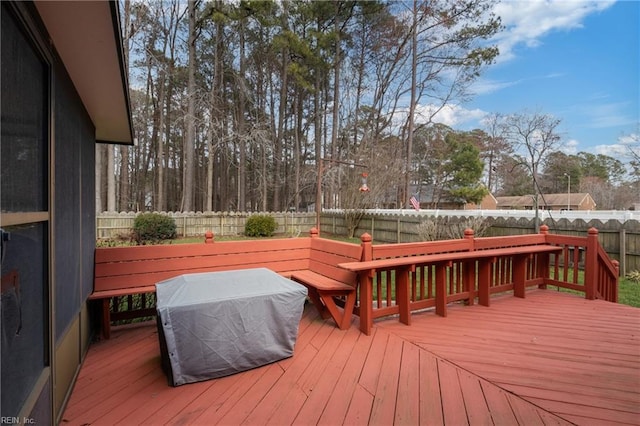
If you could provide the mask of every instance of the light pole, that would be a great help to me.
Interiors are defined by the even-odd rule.
[[[568,173],[564,173],[564,177],[565,175],[568,179],[568,188],[567,195],[568,193],[567,206],[567,211],[570,211],[571,201],[570,195],[571,189],[571,177]]]

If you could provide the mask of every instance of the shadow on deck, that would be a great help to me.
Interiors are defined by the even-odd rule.
[[[400,323],[394,317],[375,322],[371,336],[363,335],[354,324],[347,331],[338,330],[331,320],[322,321],[310,304],[305,309],[293,358],[227,377],[170,388],[160,366],[160,354],[155,323],[115,329],[111,339],[91,345],[62,418],[62,424],[78,425],[97,424],[200,424],[204,425],[269,424],[383,424],[448,424],[526,424],[640,424],[640,309],[548,290],[532,290],[524,300],[507,295],[493,298],[491,307],[451,305],[446,319],[429,311],[413,314],[411,327]]]

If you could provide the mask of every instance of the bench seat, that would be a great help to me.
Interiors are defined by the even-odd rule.
[[[325,276],[311,270],[295,271],[290,278],[295,281],[307,287],[309,296],[312,301],[320,313],[323,319],[327,319],[330,315],[341,330],[349,328],[351,322],[351,318],[356,299],[356,291],[355,287]],[[334,298],[344,296],[345,300],[344,306],[342,310],[339,309]]]

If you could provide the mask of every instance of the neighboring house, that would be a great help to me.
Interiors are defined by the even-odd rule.
[[[570,194],[564,193],[558,194],[549,194],[539,195],[539,208],[546,210],[595,210],[596,204],[592,197],[587,193],[574,193]],[[496,197],[497,201],[497,209],[521,209],[530,210],[534,209],[534,199],[533,195],[526,195],[522,196],[516,196]]]
[[[101,142],[132,144],[133,139],[117,2],[1,1],[1,55],[0,222],[2,295],[1,304],[1,414],[3,422],[40,425],[57,424],[92,336],[91,317],[86,299],[92,291],[95,239],[95,144]]]
[[[426,209],[459,210],[487,209],[491,210],[496,209],[497,203],[496,199],[491,193],[487,194],[479,204],[465,202],[467,201],[460,198],[456,198],[446,194],[435,203],[433,192],[434,192],[433,187],[427,185],[421,186],[411,185],[410,189],[413,195],[417,198],[420,203],[420,207]]]
[[[493,210],[497,209],[498,200],[492,195],[494,194],[488,193],[479,204],[469,203],[465,204],[465,210],[472,210],[476,209],[489,210]]]

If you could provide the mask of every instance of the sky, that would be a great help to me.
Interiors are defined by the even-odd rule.
[[[554,0],[503,0],[495,9],[506,29],[493,41],[499,46],[500,55],[494,64],[487,68],[472,88],[475,95],[469,102],[446,109],[435,119],[460,130],[482,128],[482,118],[489,113],[510,114],[524,112],[539,112],[552,115],[560,120],[559,132],[562,138],[562,150],[569,155],[584,152],[618,157],[632,136],[637,143],[640,130],[639,98],[640,64],[640,0],[613,1]]]

